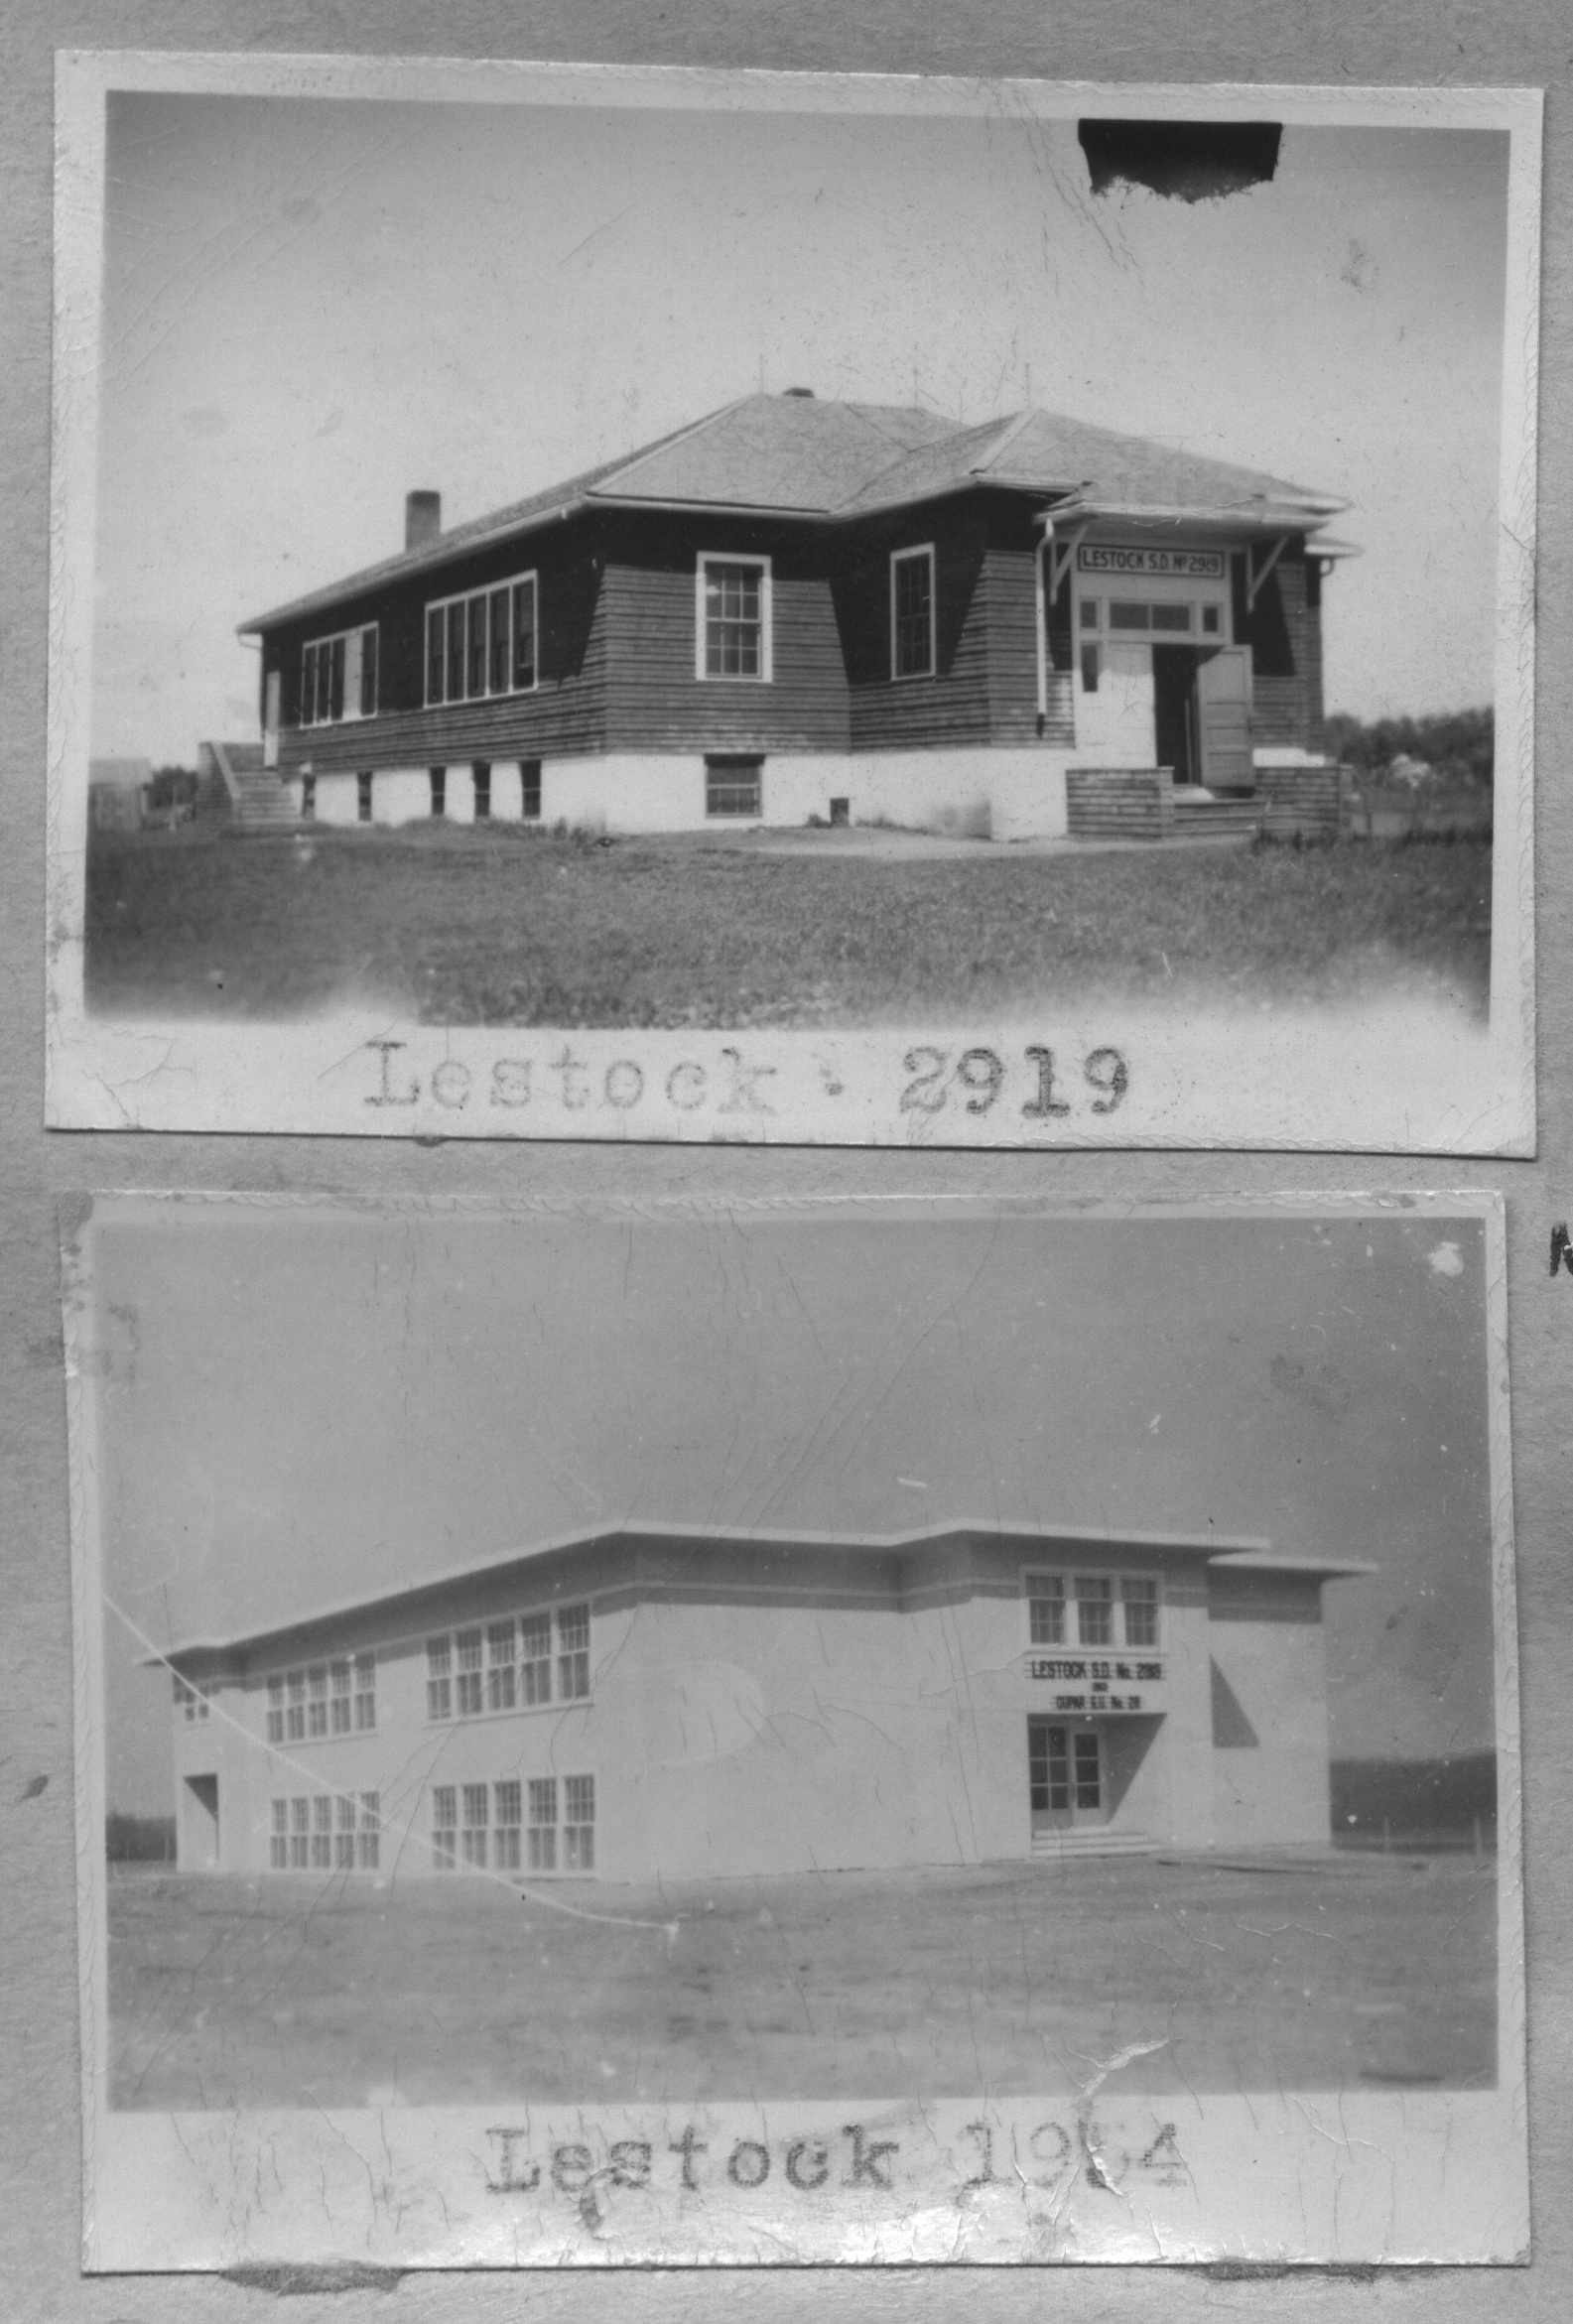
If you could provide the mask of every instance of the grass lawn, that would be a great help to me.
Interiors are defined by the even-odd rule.
[[[982,1021],[1071,997],[1257,1006],[1342,1001],[1394,986],[1447,998],[1479,1017],[1488,1005],[1491,841],[1060,851],[962,843],[928,856],[793,834],[791,844],[704,835],[596,843],[513,827],[426,829],[237,838],[218,827],[191,826],[171,833],[95,834],[88,856],[87,1006],[109,1013],[288,1018],[360,999],[433,1023],[721,1028]]]
[[[752,1879],[651,1892],[597,1883],[564,1884],[553,1896],[611,1918],[580,1920],[496,1881],[458,1876],[385,1887],[292,1873],[256,1880],[128,1872],[108,1888],[111,2103],[141,2109],[516,2102],[696,2103],[753,2098],[879,2099],[1070,2094],[1125,2043],[1165,2038],[1167,2045],[1121,2072],[1122,2092],[1491,2086],[1496,2076],[1495,1859],[1345,1857],[1253,1869],[1206,1860],[1137,1859]]]

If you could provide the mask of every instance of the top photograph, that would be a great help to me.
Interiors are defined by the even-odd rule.
[[[77,54],[60,58],[51,681],[48,1121],[62,1127],[965,1146],[1262,1147],[1517,1154],[1533,1152],[1532,710],[1540,99],[1535,91],[1130,87],[376,60]]]

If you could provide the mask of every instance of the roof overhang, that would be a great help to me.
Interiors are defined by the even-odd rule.
[[[1038,513],[1035,520],[1053,530],[1062,524],[1114,525],[1139,533],[1172,534],[1176,532],[1231,539],[1315,533],[1348,503],[1302,504],[1252,502],[1186,507],[1094,500],[1073,495]]]

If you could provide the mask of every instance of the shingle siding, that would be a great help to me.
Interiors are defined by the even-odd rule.
[[[1283,553],[1259,592],[1253,609],[1246,610],[1245,557],[1237,551],[1231,560],[1236,640],[1250,646],[1252,654],[1252,741],[1259,745],[1319,748],[1324,738],[1320,592],[1301,542]]]

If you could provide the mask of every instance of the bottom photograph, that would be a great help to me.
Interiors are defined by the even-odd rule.
[[[86,2264],[113,2270],[347,2259],[387,2265],[852,2261],[1512,2260],[1527,2257],[1516,1711],[1501,1208],[1496,1197],[1372,1196],[1156,1208],[890,1202],[481,1206],[173,1194],[82,1198],[64,1223],[77,1629]]]

